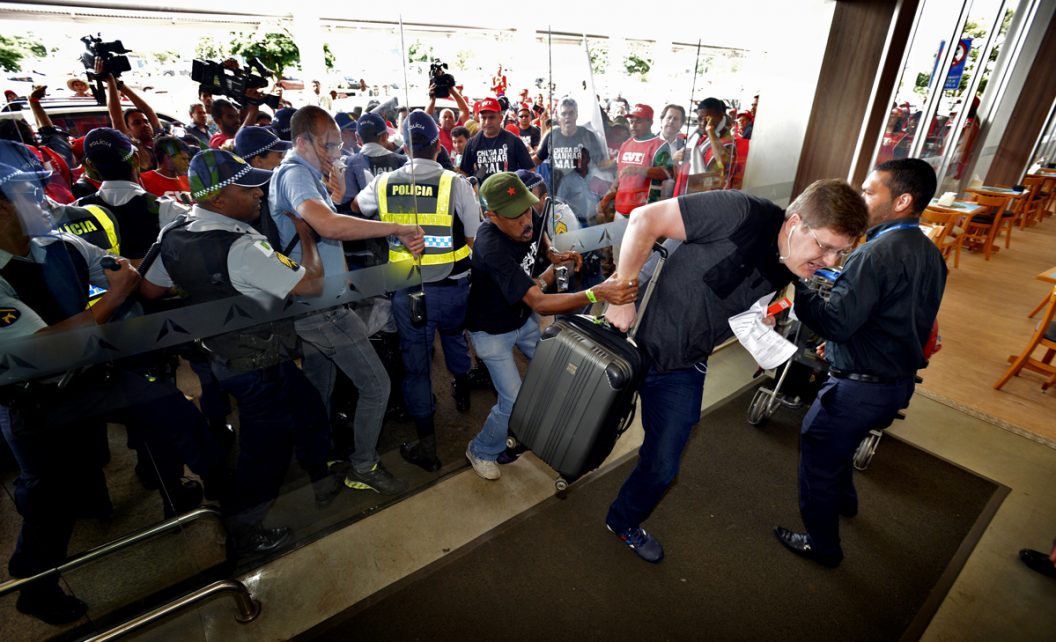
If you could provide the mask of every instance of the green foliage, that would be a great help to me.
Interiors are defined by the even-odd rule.
[[[169,63],[179,63],[181,59],[179,52],[169,51],[155,51],[150,54],[152,58],[162,65],[165,65]]]
[[[915,82],[913,91],[922,96],[927,96],[928,88],[930,83],[931,75],[930,73],[918,73]]]
[[[420,41],[416,41],[409,46],[407,51],[408,63],[428,63],[432,61],[435,56],[432,47],[423,45]]]
[[[624,60],[624,68],[629,75],[633,75],[637,74],[643,81],[651,68],[651,60],[636,53],[630,53]]]
[[[38,42],[29,38],[20,36],[10,36],[0,35],[0,69],[7,72],[16,72],[21,70],[22,61],[26,58],[45,58],[48,54],[46,47]]]
[[[599,75],[604,73],[608,67],[609,49],[607,45],[600,43],[596,44],[590,43],[588,46],[591,68],[594,75]]]
[[[199,40],[195,48],[195,56],[200,59],[213,60],[219,60],[227,57],[227,53],[224,47],[211,36],[202,36]]]
[[[267,67],[273,71],[277,77],[282,77],[287,68],[299,66],[300,58],[299,50],[290,34],[273,32],[265,34],[261,37],[233,32],[229,51],[230,55],[240,56],[247,61],[257,58]]]
[[[333,53],[328,43],[324,43],[323,48],[324,64],[327,71],[333,71],[336,61],[336,57]]]

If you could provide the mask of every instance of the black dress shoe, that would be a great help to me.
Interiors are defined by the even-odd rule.
[[[773,531],[779,542],[794,553],[830,568],[835,568],[839,566],[843,558],[842,553],[834,555],[820,555],[813,547],[810,536],[806,533],[799,533],[777,526]]]
[[[456,409],[460,412],[466,412],[470,409],[471,403],[470,390],[471,392],[471,382],[468,374],[455,378],[452,382],[453,395],[456,405]]]
[[[418,442],[405,442],[400,445],[399,450],[402,458],[409,463],[419,467],[426,471],[431,473],[440,470],[442,465],[440,461],[433,452],[432,455],[424,450]]]
[[[166,520],[188,512],[199,507],[203,499],[204,493],[202,485],[197,481],[185,478],[176,483],[165,484],[169,494],[163,498],[163,513]]]
[[[316,506],[322,508],[330,504],[338,495],[343,487],[344,474],[336,474],[332,472],[326,476],[311,483],[314,494]]]
[[[1056,578],[1056,567],[1050,558],[1048,554],[1032,549],[1022,549],[1019,553],[1020,558],[1026,566],[1043,575]]]
[[[233,543],[233,553],[236,558],[247,558],[277,552],[289,544],[293,539],[291,529],[284,527],[270,529],[260,528],[251,530],[236,537]]]
[[[63,592],[57,585],[51,585],[46,588],[35,587],[23,589],[16,602],[16,607],[19,612],[35,617],[53,626],[65,625],[78,620],[85,616],[87,609],[86,604],[80,600]]]

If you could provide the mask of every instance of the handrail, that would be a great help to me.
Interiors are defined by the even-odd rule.
[[[11,580],[0,584],[0,596],[15,591],[26,585],[54,575],[61,574],[155,536],[201,518],[210,517],[221,518],[221,512],[215,508],[201,507],[117,540],[112,541],[87,551],[71,559],[59,566],[42,572],[30,577]]]
[[[253,599],[245,585],[239,581],[230,579],[215,582],[185,595],[169,603],[142,614],[97,636],[86,638],[85,642],[101,642],[115,639],[133,632],[187,607],[219,594],[227,592],[231,594],[236,603],[239,613],[236,617],[237,621],[244,624],[251,622],[259,615],[261,608],[260,603]]]

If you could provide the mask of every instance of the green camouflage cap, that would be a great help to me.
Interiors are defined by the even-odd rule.
[[[233,184],[245,187],[256,187],[267,183],[271,176],[271,171],[254,168],[241,158],[228,152],[217,149],[209,149],[196,154],[190,163],[188,175],[192,199],[199,200],[211,196],[225,187]]]

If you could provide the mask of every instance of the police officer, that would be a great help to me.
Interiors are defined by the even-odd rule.
[[[121,247],[123,254],[137,266],[156,239],[161,227],[187,212],[187,208],[170,198],[156,197],[145,190],[137,181],[139,169],[136,163],[136,149],[129,138],[121,132],[111,128],[97,128],[86,134],[84,145],[86,167],[90,167],[103,181],[96,193],[79,199],[76,204],[83,207],[94,205],[105,207],[117,222],[121,232]]]
[[[455,172],[444,169],[435,161],[440,148],[438,127],[432,117],[418,109],[405,119],[403,127],[405,147],[412,161],[398,170],[378,176],[356,197],[357,208],[367,216],[379,215],[383,222],[422,225],[426,236],[426,247],[421,259],[422,266],[451,265],[451,271],[445,279],[423,285],[427,317],[424,325],[416,326],[412,321],[410,288],[397,291],[393,299],[393,314],[400,336],[402,358],[406,372],[403,383],[404,400],[417,428],[418,442],[401,444],[400,452],[406,460],[431,472],[441,468],[436,453],[433,394],[430,375],[432,350],[435,334],[439,330],[447,369],[454,375],[453,389],[458,411],[469,410],[469,373],[471,364],[464,332],[464,323],[469,293],[470,251],[481,216],[479,204],[471,186]],[[401,245],[390,247],[389,262],[411,264],[414,257]]]
[[[839,516],[852,517],[858,513],[858,499],[852,482],[852,462],[855,449],[871,429],[888,425],[899,410],[907,406],[914,389],[915,372],[927,365],[923,350],[934,323],[944,290],[947,269],[939,251],[919,229],[919,217],[936,191],[936,176],[930,165],[921,159],[899,159],[880,164],[866,178],[862,191],[869,213],[868,241],[849,256],[827,302],[798,282],[794,310],[803,323],[826,339],[825,356],[831,364],[828,379],[804,418],[800,442],[799,496],[801,516],[807,532],[796,532],[777,526],[774,534],[789,550],[829,567],[837,567],[843,558],[839,535]]]
[[[326,458],[329,445],[329,424],[318,393],[292,361],[298,356],[298,342],[292,319],[285,319],[203,340],[212,357],[212,368],[223,389],[238,400],[240,423],[239,456],[234,491],[222,504],[228,520],[232,553],[237,557],[272,552],[291,540],[289,528],[265,529],[261,524],[271,503],[276,499],[295,444],[299,461],[312,480],[318,505],[329,503],[340,489],[340,480],[328,473]],[[192,196],[197,202],[187,223],[168,226],[160,238],[160,257],[149,269],[142,289],[146,297],[159,297],[175,284],[189,294],[188,303],[196,304],[240,295],[248,295],[263,318],[280,310],[288,294],[316,294],[321,288],[322,268],[314,241],[305,224],[297,222],[303,267],[276,251],[250,224],[260,215],[261,186],[271,178],[271,172],[256,169],[237,156],[221,150],[205,150],[193,158],[189,171]]]
[[[74,522],[88,508],[93,514],[105,513],[110,504],[98,454],[107,421],[152,427],[144,437],[157,453],[173,444],[183,453],[194,453],[193,440],[204,431],[204,420],[173,386],[151,383],[137,371],[111,364],[94,366],[73,376],[54,377],[5,387],[2,402],[10,410],[10,423],[4,425],[4,436],[21,468],[14,499],[23,520],[19,539],[8,567],[13,578],[29,577],[58,566],[64,561]],[[127,259],[115,258],[116,269],[103,270],[104,251],[75,236],[50,230],[42,205],[42,181],[50,175],[41,166],[0,153],[0,343],[35,334],[56,332],[107,322],[135,290],[140,277]],[[19,610],[53,624],[69,623],[83,616],[86,605],[62,592],[54,576],[23,587],[16,606]],[[213,468],[204,451],[192,469],[207,477]],[[106,290],[89,308],[89,286]],[[174,512],[191,506],[171,507]]]

